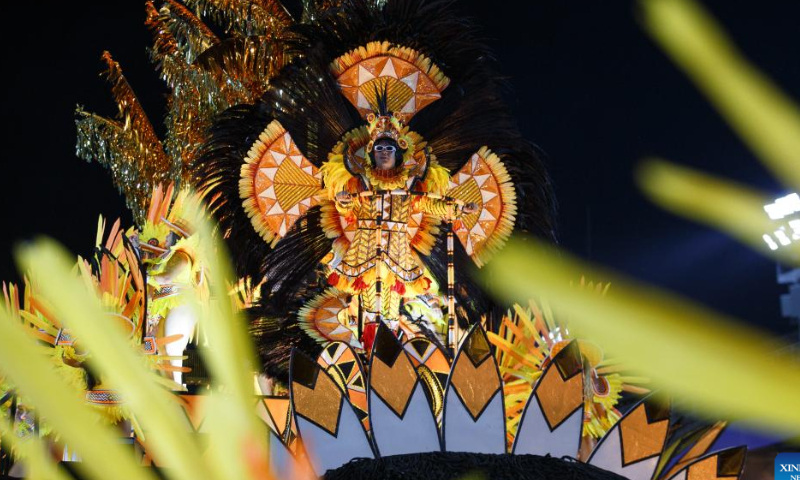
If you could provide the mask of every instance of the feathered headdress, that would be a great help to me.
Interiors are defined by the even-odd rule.
[[[387,138],[392,140],[397,143],[399,148],[403,150],[413,149],[413,142],[409,135],[404,134],[407,130],[402,124],[398,114],[390,115],[380,115],[370,114],[367,116],[368,126],[368,130],[370,137],[370,141],[367,146],[367,151],[371,153],[374,142],[378,140]]]

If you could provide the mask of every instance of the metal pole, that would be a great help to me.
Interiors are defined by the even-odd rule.
[[[384,254],[382,246],[382,227],[385,197],[382,193],[381,195],[380,200],[380,209],[377,214],[376,219],[376,230],[377,254],[376,273],[375,294],[377,311],[376,316],[377,323],[382,321],[382,270],[384,259]]]
[[[452,221],[448,219],[446,222],[447,236],[447,272],[448,332],[447,347],[451,350],[454,356],[458,347],[459,335],[455,311],[454,285],[455,281],[454,274],[454,238],[452,225]]]

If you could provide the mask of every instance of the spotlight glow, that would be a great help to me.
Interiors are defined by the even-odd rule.
[[[793,193],[776,199],[773,203],[764,206],[764,210],[768,215],[770,219],[775,220],[777,229],[771,233],[765,233],[762,237],[765,242],[772,251],[790,245],[794,242],[800,240],[800,215],[797,215],[800,210],[800,195]]]
[[[772,220],[778,220],[795,213],[800,212],[800,195],[793,193],[786,196],[776,199],[774,203],[770,204],[764,206],[764,209]]]
[[[777,250],[779,247],[769,234],[764,234],[763,237],[764,240],[767,244],[771,250]]]
[[[779,229],[774,232],[775,237],[776,237],[781,244],[781,245],[785,246],[791,244],[791,240],[789,238],[783,230]]]
[[[800,219],[789,220],[788,224],[791,228],[793,233],[792,239],[797,239],[794,237],[800,236]]]

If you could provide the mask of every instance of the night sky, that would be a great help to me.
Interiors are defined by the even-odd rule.
[[[653,284],[659,285],[781,335],[791,330],[790,321],[779,316],[778,296],[785,288],[775,284],[775,264],[724,235],[674,216],[649,203],[634,184],[633,171],[642,158],[655,155],[742,182],[776,196],[786,193],[690,83],[644,33],[637,19],[636,4],[629,1],[531,1],[523,2],[460,2],[463,12],[478,19],[515,91],[509,102],[525,135],[545,151],[559,202],[559,238],[562,246],[576,255]],[[73,113],[76,103],[108,117],[116,112],[108,87],[99,76],[101,51],[107,49],[115,56],[157,128],[161,128],[166,90],[148,61],[145,49],[151,40],[144,23],[143,1],[48,2],[38,0],[4,4],[2,134],[2,172],[0,176],[0,279],[17,279],[11,251],[15,243],[42,234],[58,239],[74,252],[88,254],[93,244],[98,214],[130,222],[130,217],[104,168],[75,158]],[[798,59],[800,3],[786,1],[735,2],[705,0],[705,4],[724,25],[746,55],[794,98],[800,98],[800,63]],[[489,11],[489,5],[504,9]]]

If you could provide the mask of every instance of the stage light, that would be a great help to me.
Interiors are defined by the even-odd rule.
[[[762,237],[765,242],[771,250],[777,250],[778,248],[790,245],[794,242],[800,240],[800,204],[800,195],[793,193],[776,199],[773,203],[765,205],[764,209],[769,218],[776,221],[776,230],[771,233],[765,233]]]
[[[774,232],[775,237],[776,237],[781,244],[781,245],[785,246],[791,244],[791,241],[784,231],[779,229]]]
[[[777,244],[772,238],[769,234],[764,234],[763,237],[764,240],[767,244],[771,250],[775,250],[779,249]]]
[[[774,203],[763,206],[765,210],[771,219],[778,220],[795,213],[800,212],[800,195],[793,193],[792,194],[776,199]]]
[[[792,238],[795,240],[800,239],[800,219],[789,220],[788,224],[791,228],[793,233],[792,234]]]

